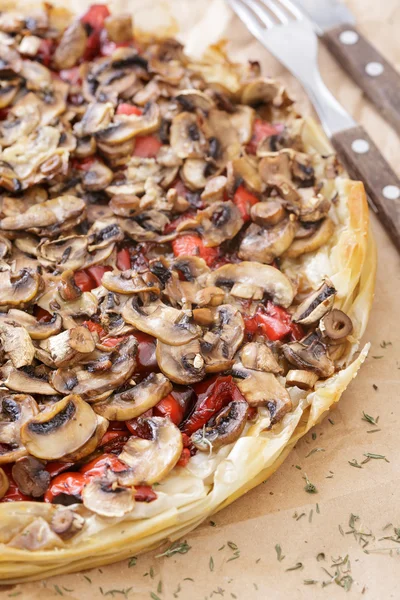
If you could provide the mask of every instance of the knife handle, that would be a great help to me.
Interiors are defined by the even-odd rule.
[[[340,158],[353,178],[361,180],[365,185],[366,190],[377,210],[377,215],[400,253],[400,180],[391,168],[375,144],[362,126],[358,125],[352,128],[338,132],[332,136],[331,140]]]
[[[384,117],[399,134],[400,132],[400,75],[395,69],[367,40],[354,26],[345,24],[326,31],[323,38],[328,48],[351,77],[359,86],[380,111]]]

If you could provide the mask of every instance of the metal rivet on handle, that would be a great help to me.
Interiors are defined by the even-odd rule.
[[[354,31],[350,30],[344,30],[339,36],[339,41],[345,45],[353,45],[357,43],[359,39],[359,35]]]
[[[382,192],[384,197],[391,200],[395,200],[399,198],[400,196],[400,190],[398,186],[394,185],[388,185],[383,188]]]
[[[384,70],[384,66],[381,63],[377,62],[371,62],[366,65],[365,70],[367,74],[374,77],[382,74]]]
[[[368,152],[370,147],[368,142],[366,140],[362,139],[357,139],[352,142],[352,143],[351,147],[354,152],[358,154],[364,154]]]

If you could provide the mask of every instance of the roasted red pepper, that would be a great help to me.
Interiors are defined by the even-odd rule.
[[[49,473],[51,477],[52,479],[70,468],[75,463],[69,462],[62,462],[55,461],[47,463],[45,468]]]
[[[150,486],[135,486],[134,491],[135,489],[135,500],[139,502],[144,502],[149,503],[157,499],[157,495],[154,491]]]
[[[89,320],[82,322],[82,325],[86,326],[89,330],[91,333],[95,332],[100,336],[98,337],[102,337],[106,335],[106,333],[100,324],[96,322]]]
[[[83,57],[84,60],[92,60],[100,52],[101,44],[101,34],[104,27],[105,19],[110,15],[110,11],[106,5],[98,4],[93,4],[84,15],[80,19],[82,23],[88,25],[88,36],[85,53]]]
[[[106,474],[107,470],[110,470],[115,473],[122,472],[128,470],[128,466],[117,458],[114,454],[104,454],[99,457],[94,459],[85,465],[80,469],[80,473],[84,474],[88,479],[95,477],[101,477]]]
[[[135,331],[134,336],[138,342],[138,348],[136,357],[137,363],[137,369],[140,373],[147,374],[159,369],[155,354],[156,350],[156,340],[151,336],[143,332]]]
[[[87,481],[86,476],[78,472],[65,472],[55,477],[52,481],[49,488],[44,496],[44,501],[51,503],[59,496],[63,498],[66,496],[71,496],[75,497],[79,500],[81,497],[82,491],[84,486]]]
[[[131,269],[131,258],[129,248],[124,248],[120,250],[119,250],[117,254],[117,258],[116,262],[117,268],[121,271],[123,271]]]
[[[301,327],[292,321],[291,316],[284,308],[277,306],[268,300],[266,306],[260,307],[253,317],[244,317],[246,331],[252,335],[259,334],[266,336],[269,340],[274,341],[281,340],[290,335],[293,340],[301,339],[304,335]]]
[[[233,201],[236,205],[241,213],[242,219],[246,222],[250,220],[250,213],[251,207],[260,200],[255,195],[251,193],[242,185],[237,188],[237,189],[234,195]]]
[[[182,420],[183,416],[183,409],[176,398],[171,394],[169,394],[164,398],[154,407],[153,411],[155,416],[168,417],[175,425],[179,425]]]
[[[182,430],[185,434],[190,435],[205,425],[209,420],[213,416],[232,401],[246,401],[244,397],[234,382],[232,376],[217,376],[212,383],[208,382],[202,382],[203,385],[197,387],[198,399],[193,412],[189,418],[183,424]]]
[[[156,136],[152,135],[146,136],[137,136],[135,139],[135,145],[133,155],[144,158],[153,158],[156,156],[162,145],[162,142]]]
[[[142,114],[142,110],[140,108],[130,104],[126,103],[122,103],[117,106],[116,114],[121,115],[140,115]]]
[[[191,456],[191,453],[189,449],[187,448],[183,448],[180,459],[178,460],[177,465],[183,467],[185,467],[187,464]]]
[[[173,240],[172,245],[173,251],[175,256],[189,255],[190,256],[198,256],[204,259],[208,266],[212,265],[219,255],[219,249],[215,247],[206,247],[200,237],[194,234],[185,234]]]
[[[101,281],[103,276],[106,271],[112,271],[112,266],[103,266],[95,265],[97,266],[89,267],[84,270],[77,271],[74,276],[75,281],[76,285],[80,288],[82,292],[90,291],[95,288],[101,285]]]

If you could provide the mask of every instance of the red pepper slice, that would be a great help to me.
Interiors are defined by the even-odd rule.
[[[154,491],[150,486],[135,486],[135,500],[139,502],[144,502],[149,503],[157,499],[157,495]]]
[[[136,357],[137,363],[137,369],[140,373],[147,374],[158,370],[158,364],[156,358],[156,342],[155,338],[145,333],[136,331],[134,336],[138,342],[138,349]]]
[[[176,230],[177,226],[181,223],[193,217],[195,213],[192,211],[188,211],[173,220],[165,226],[163,233],[166,234],[170,233]]]
[[[182,420],[183,416],[183,408],[172,394],[169,394],[164,398],[154,407],[153,411],[155,416],[168,417],[175,425],[179,425]]]
[[[266,306],[259,309],[255,315],[251,317],[244,317],[246,331],[253,335],[259,333],[266,336],[269,340],[274,341],[281,340],[290,334],[295,341],[303,337],[303,332],[301,327],[292,321],[291,316],[284,308],[277,306],[270,301],[268,301]]]
[[[34,309],[34,315],[39,322],[47,322],[51,321],[52,317],[52,316],[49,312],[42,308],[37,305],[36,305]]]
[[[106,335],[106,333],[100,324],[90,320],[88,320],[81,323],[89,329],[89,331],[93,333],[94,332],[98,333],[99,337],[102,337]]]
[[[251,193],[241,184],[237,189],[234,195],[233,201],[236,205],[241,213],[242,219],[246,222],[250,220],[250,213],[251,207],[260,201],[255,195]]]
[[[198,387],[196,391],[199,392],[197,403],[191,416],[183,424],[182,430],[185,434],[190,435],[205,425],[213,415],[217,413],[231,401],[246,401],[244,397],[234,382],[232,376],[218,376],[210,386],[209,382],[203,382],[204,386]],[[206,383],[209,383],[207,388]]]
[[[47,463],[45,468],[49,473],[52,478],[69,469],[75,463],[71,462],[66,462],[64,463],[56,461],[51,462]]]
[[[119,250],[117,254],[116,264],[118,269],[121,271],[123,271],[131,269],[131,258],[129,250],[129,248],[124,248],[120,250]]]
[[[261,119],[255,119],[253,127],[253,134],[251,139],[246,149],[251,154],[255,154],[259,143],[262,140],[273,135],[276,135],[282,132],[284,128],[284,124],[272,124],[268,122]]]
[[[149,135],[147,136],[137,136],[135,140],[135,146],[134,150],[133,155],[144,158],[153,158],[156,156],[162,145],[162,142],[158,138],[153,135]]]
[[[105,474],[108,469],[116,473],[126,471],[128,468],[128,466],[117,458],[114,454],[104,454],[94,459],[85,465],[80,469],[80,473],[84,474],[87,479],[95,477],[101,477]]]
[[[106,339],[101,342],[103,346],[109,347],[113,348],[120,344],[125,338],[126,340],[126,336],[121,336],[119,337],[111,337]]]
[[[95,31],[101,30],[104,26],[105,19],[111,14],[107,6],[103,4],[92,4],[84,15],[80,19],[82,23],[86,23],[90,25]]]
[[[190,452],[189,448],[183,448],[180,458],[177,463],[178,466],[185,467],[187,464],[191,456],[191,452]]]
[[[144,419],[153,416],[153,409],[149,409],[138,418],[135,418],[125,422],[128,429],[131,434],[137,437],[140,437],[144,439],[148,439],[151,434],[150,430],[147,426],[143,424],[142,419]]]
[[[140,108],[130,104],[126,103],[122,103],[117,106],[116,114],[121,115],[142,115],[142,111]]]
[[[87,480],[84,474],[77,472],[66,472],[57,476],[53,479],[49,488],[44,496],[44,501],[51,503],[58,496],[64,495],[69,496],[74,496],[79,499],[81,496],[83,488]]]
[[[96,287],[94,283],[92,278],[90,276],[86,271],[82,270],[83,271],[79,271],[75,272],[74,277],[75,284],[80,288],[82,292],[86,292],[90,291],[95,287]]]
[[[189,255],[190,256],[199,256],[204,259],[208,266],[211,266],[219,255],[219,249],[214,247],[206,247],[200,237],[194,234],[186,234],[179,237],[172,241],[172,247],[175,256]]]

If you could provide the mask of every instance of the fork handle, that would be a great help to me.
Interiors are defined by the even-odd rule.
[[[380,111],[388,122],[400,133],[400,75],[396,70],[367,40],[353,25],[342,25],[324,32],[323,38],[328,48],[351,77],[359,86]]]
[[[400,180],[391,168],[375,144],[362,126],[358,125],[352,128],[338,132],[332,136],[331,140],[339,156],[345,165],[351,176],[364,182],[366,190],[377,210],[377,215],[400,253]]]

